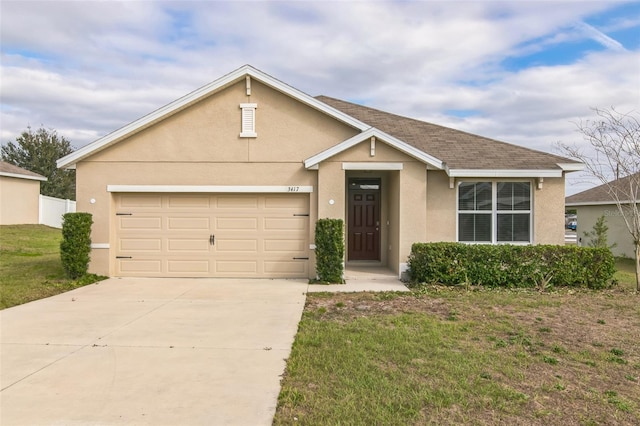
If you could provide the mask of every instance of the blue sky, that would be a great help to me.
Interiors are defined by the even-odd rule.
[[[592,107],[614,107],[624,112],[640,109],[640,2],[610,1],[316,1],[179,1],[1,1],[0,6],[1,61],[0,66],[0,142],[11,141],[28,126],[53,128],[80,147],[247,63],[311,95],[323,94],[557,154],[557,141],[582,143],[574,122],[592,116]],[[574,174],[566,192],[573,193],[593,185]]]

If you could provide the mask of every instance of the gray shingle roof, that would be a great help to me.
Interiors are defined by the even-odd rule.
[[[0,161],[0,173],[4,173],[40,179],[45,179],[45,177],[39,174],[30,171],[7,162]]]
[[[325,96],[316,96],[317,99],[353,117],[401,140],[428,154],[445,162],[450,169],[466,169],[515,170],[522,169],[543,170],[560,169],[557,163],[579,163],[574,160],[542,152],[418,120],[405,117]]]
[[[631,201],[626,198],[635,198],[631,197],[622,196],[622,194],[631,194],[629,183],[634,184],[636,193],[635,200],[640,199],[638,192],[640,188],[637,187],[639,177],[637,174],[618,179],[584,191],[565,198],[565,204],[579,205],[600,204],[609,202],[614,204],[614,198],[611,194],[612,190],[618,193],[621,201]],[[629,181],[633,179],[633,183]]]

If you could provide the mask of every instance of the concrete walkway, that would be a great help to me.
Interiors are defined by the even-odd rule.
[[[111,279],[56,296],[1,311],[0,425],[97,425],[136,424],[162,425],[271,425],[280,388],[280,381],[293,341],[305,302],[306,280],[125,279]]]
[[[380,267],[364,265],[348,265],[345,270],[345,278],[346,284],[324,285],[321,284],[308,286],[308,293],[319,292],[357,292],[370,291],[374,292],[395,291],[400,291],[405,292],[410,290],[400,281],[395,273],[384,267]]]

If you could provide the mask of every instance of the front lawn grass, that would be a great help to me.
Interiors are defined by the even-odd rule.
[[[636,282],[601,291],[565,289],[542,293],[533,290],[471,289],[431,286],[409,294],[383,293],[360,293],[342,294],[310,293],[283,380],[274,424],[342,424],[346,425],[469,424],[561,424],[565,425],[614,424],[640,425],[640,296],[633,291]]]
[[[0,309],[3,309],[61,293],[105,278],[93,275],[89,275],[77,280],[70,280],[66,278],[60,259],[60,244],[62,237],[61,230],[41,225],[5,225],[0,227]]]

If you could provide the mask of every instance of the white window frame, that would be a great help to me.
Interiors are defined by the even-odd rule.
[[[257,103],[240,103],[241,113],[241,130],[240,137],[247,138],[245,137],[253,138],[257,137],[256,126],[256,113]]]
[[[500,244],[529,245],[534,243],[534,234],[533,221],[534,209],[533,205],[534,199],[534,183],[530,180],[519,180],[503,179],[497,180],[476,179],[472,180],[461,180],[456,187],[456,241],[467,244]],[[459,210],[460,185],[463,183],[480,183],[485,182],[492,184],[492,206],[491,210]],[[529,183],[529,210],[497,210],[497,188],[499,183]],[[491,241],[460,241],[459,229],[460,223],[460,214],[484,214],[491,215]],[[499,214],[529,214],[529,241],[498,241],[498,229],[497,224]]]

